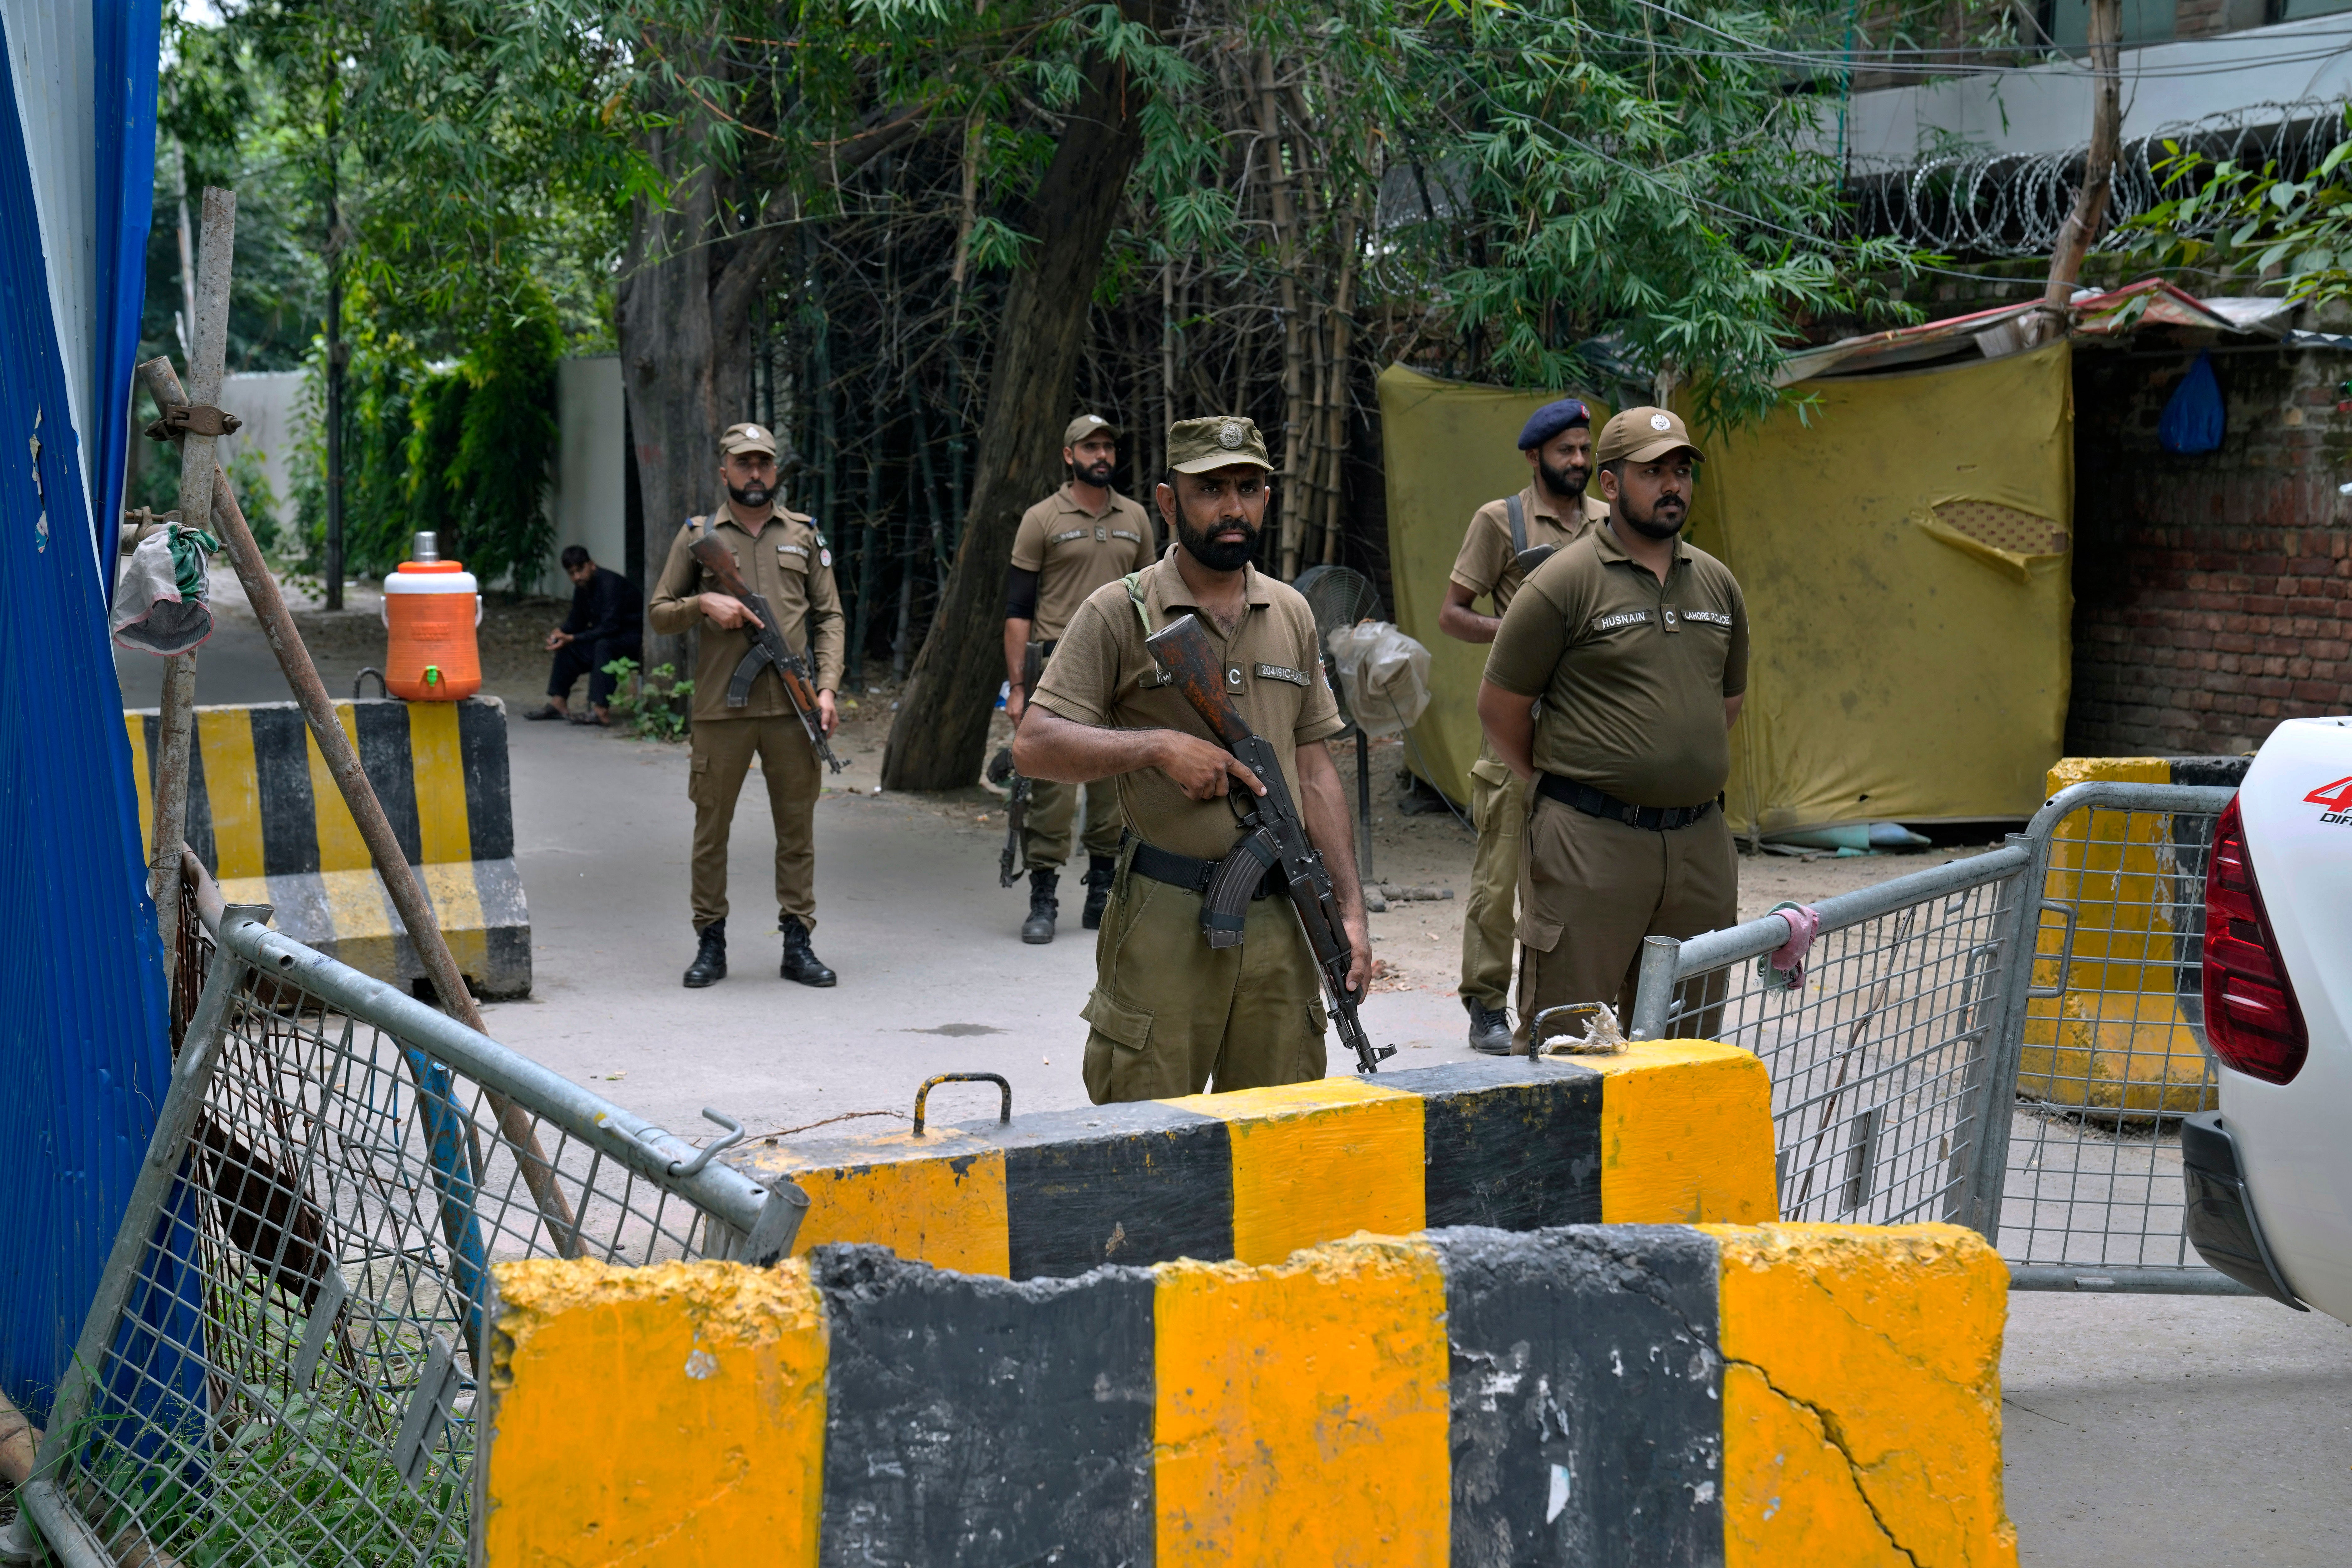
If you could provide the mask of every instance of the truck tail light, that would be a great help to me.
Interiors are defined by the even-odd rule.
[[[2203,997],[2206,1036],[2214,1054],[2238,1072],[2283,1085],[2296,1077],[2307,1056],[2308,1035],[2284,959],[2266,915],[2252,864],[2238,802],[2233,796],[2217,822],[2208,868],[2206,923],[2203,942]]]

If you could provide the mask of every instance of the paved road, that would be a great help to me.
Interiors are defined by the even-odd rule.
[[[995,835],[914,798],[830,792],[819,805],[819,951],[845,977],[837,989],[815,993],[777,979],[765,822],[747,805],[733,846],[734,973],[719,986],[691,994],[677,984],[693,945],[687,921],[685,753],[559,725],[511,726],[518,852],[534,921],[535,997],[485,1009],[499,1038],[681,1131],[712,1103],[766,1131],[856,1111],[905,1111],[923,1077],[967,1068],[1003,1072],[1024,1110],[1082,1104],[1077,1066],[1091,955],[1070,900],[1062,940],[1042,949],[1018,943],[1023,896],[995,887]],[[2213,1562],[2337,1568],[2352,1552],[2352,1328],[2251,1300],[2012,1295],[2004,1376],[2009,1500],[2027,1568],[2202,1568]],[[1420,989],[1375,994],[1366,1007],[1368,1027],[1415,1065],[1462,1053],[1462,1014],[1452,999]],[[199,661],[202,701],[283,700],[284,689],[257,632],[226,621]],[[122,655],[126,703],[150,707],[161,671],[154,660]],[[985,1091],[946,1090],[937,1114],[949,1122],[986,1116]],[[857,752],[842,784],[870,792],[876,758]],[[330,668],[331,689],[348,690],[351,670]]]

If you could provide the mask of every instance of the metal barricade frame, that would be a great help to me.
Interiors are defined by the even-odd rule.
[[[52,1551],[71,1568],[111,1568],[130,1560],[466,1562],[478,1531],[472,1403],[487,1376],[495,1304],[488,1264],[514,1257],[590,1257],[625,1264],[706,1257],[769,1263],[787,1253],[808,1200],[789,1184],[773,1189],[420,1002],[266,927],[266,906],[222,906],[193,889],[214,945],[149,1148],[21,1500]]]
[[[1704,1033],[1756,1049],[1772,1072],[1784,1216],[1887,1222],[1939,1218],[1967,1225],[2005,1247],[2013,1288],[2246,1294],[2230,1279],[2193,1262],[2175,1224],[2159,1236],[2156,1220],[2180,1208],[2159,1156],[2167,1127],[2204,1102],[2215,1079],[2203,1047],[2192,944],[2201,931],[2203,847],[2231,788],[2095,781],[2054,795],[2001,847],[1814,904],[1819,923],[1808,971],[1845,963],[1854,983],[1789,1006],[1738,970],[1784,947],[1793,928],[1779,912],[1688,939],[1646,939],[1629,1037]],[[2103,1173],[2074,1158],[2062,1174],[2084,1186],[2045,1194],[2042,1175],[2011,1171],[2018,1121],[2065,1124],[2078,1150],[2115,1144]],[[2153,1088],[2136,1050],[2141,1033],[2158,1030],[2170,1059]],[[1857,1061],[1882,1103],[1839,1116]],[[2099,1062],[2104,1042],[2120,1031],[2120,1077]],[[1824,1048],[1841,1053],[1829,1090],[1816,1081]],[[2094,973],[2130,977],[2130,992],[2095,989]],[[2101,837],[2102,813],[2126,815],[2119,836]],[[2078,1036],[2090,1041],[2077,1072],[2064,1047]],[[2121,1146],[2136,1136],[2148,1147],[2135,1169]],[[2038,1152],[2070,1147],[2044,1130],[2034,1136]],[[2075,1224],[2075,1209],[2096,1213],[2106,1229]],[[1809,1110],[1821,1124],[1807,1133],[1790,1124]],[[2046,1091],[2021,1100],[2021,1074]],[[2149,1262],[2150,1245],[2172,1249],[2171,1262]],[[1909,1050],[1874,1052],[1873,1035]],[[2197,1082],[2184,1040],[2204,1062]],[[1943,1178],[1927,1169],[1932,1139]]]

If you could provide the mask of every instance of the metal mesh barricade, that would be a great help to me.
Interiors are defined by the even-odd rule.
[[[1632,1036],[1702,1036],[1752,1049],[1770,1071],[1780,1204],[1784,1219],[1889,1224],[1965,1218],[2001,1000],[2004,901],[2027,866],[2027,851],[2012,846],[1814,905],[1821,925],[1794,986],[1768,973],[1764,961],[1790,940],[1790,925],[1778,914],[1684,942],[1654,937],[1647,945]]]
[[[2041,899],[2032,912],[2032,985],[2013,998],[2005,1067],[2016,1091],[1997,1206],[1998,1240],[2020,1284],[2065,1289],[2237,1289],[2198,1258],[2181,1232],[2184,1194],[2179,1131],[2182,1117],[2218,1106],[2218,1078],[2204,1040],[2201,996],[2205,865],[2215,822],[2232,792],[2224,788],[2102,783],[2074,786],[2046,806],[2029,829]]]
[[[709,1158],[730,1139],[697,1150],[410,998],[265,928],[251,908],[223,912],[156,1135],[24,1499],[52,1549],[72,1564],[464,1563],[469,1552],[476,1412],[493,1315],[488,1265],[532,1258],[588,1258],[615,1263],[782,1255],[805,1201],[796,1191],[776,1194]]]
[[[1705,1036],[1753,1049],[1770,1071],[1782,1217],[1882,1224],[1942,1219],[1969,1225],[1998,1241],[2017,1287],[2241,1293],[2242,1289],[2201,1263],[2183,1240],[2179,1119],[2217,1104],[2216,1073],[2204,1047],[2200,997],[2205,855],[2228,789],[2099,782],[2064,790],[2001,848],[1817,904],[1819,927],[1799,985],[1784,985],[1760,962],[1788,942],[1792,927],[1780,913],[1685,941],[1652,937],[1646,944],[1631,1037]]]

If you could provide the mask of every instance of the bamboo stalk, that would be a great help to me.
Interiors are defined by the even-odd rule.
[[[315,742],[370,851],[372,858],[446,1010],[467,1027],[487,1034],[480,1014],[442,935],[436,917],[365,773],[352,740],[343,728],[239,507],[226,476],[214,467],[211,515]],[[484,1088],[506,1140],[515,1148],[525,1182],[561,1255],[579,1256],[578,1228],[528,1114],[507,1095]],[[187,401],[168,359],[159,357],[139,366],[139,375],[161,408]],[[173,845],[173,882],[178,883],[178,848]]]
[[[1277,289],[1284,330],[1282,378],[1284,418],[1280,496],[1285,520],[1303,498],[1294,499],[1304,432],[1301,408],[1305,344],[1297,289],[1297,236],[1281,130],[1275,63],[1270,51],[1261,49],[1255,61],[1257,121],[1265,163],[1269,208],[1276,241]],[[1302,528],[1286,520],[1280,530],[1280,575],[1286,580],[1297,576]]]

